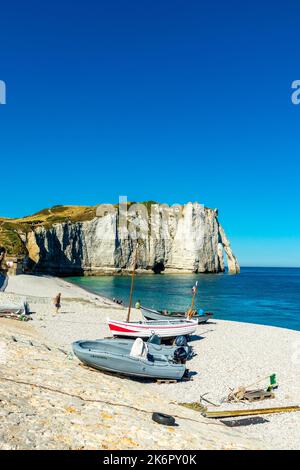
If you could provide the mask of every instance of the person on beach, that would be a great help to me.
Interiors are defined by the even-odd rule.
[[[4,265],[5,258],[6,254],[6,249],[4,247],[0,246],[0,269],[2,270],[6,268]]]
[[[4,247],[0,246],[0,292],[4,292],[6,288],[8,283],[8,278],[7,271],[8,273],[8,268],[11,267],[10,263],[5,261],[6,254],[6,250]]]
[[[140,309],[141,303],[140,299],[139,301],[138,299],[135,305],[135,308],[138,309]]]
[[[56,309],[56,314],[58,314],[61,307],[61,293],[57,293],[59,294],[54,298],[54,305]]]

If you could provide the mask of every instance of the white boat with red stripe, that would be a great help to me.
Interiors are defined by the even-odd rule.
[[[156,334],[164,338],[171,338],[183,335],[190,335],[194,333],[198,325],[198,320],[171,320],[162,320],[142,322],[125,322],[107,319],[108,325],[113,336],[139,337],[143,338],[147,338],[155,334]]]

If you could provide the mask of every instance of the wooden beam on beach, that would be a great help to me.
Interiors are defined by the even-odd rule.
[[[204,410],[202,413],[203,416],[209,418],[216,418],[214,419],[232,417],[246,416],[266,414],[273,414],[278,413],[291,412],[300,411],[300,406],[288,406],[286,407],[276,407],[270,408],[252,409],[234,410],[214,411],[210,411]]]

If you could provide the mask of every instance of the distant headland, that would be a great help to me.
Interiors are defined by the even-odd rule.
[[[103,204],[96,206],[57,206],[42,210],[30,216],[16,219],[0,218],[0,246],[4,247],[9,255],[23,257],[25,266],[28,271],[49,273],[59,275],[83,275],[116,274],[126,272],[132,268],[135,250],[137,246],[137,271],[144,273],[217,273],[225,271],[225,257],[227,257],[228,272],[235,274],[240,271],[239,264],[231,248],[230,243],[218,219],[218,210],[208,208],[196,202],[183,205],[168,206],[151,201],[139,203],[127,203],[123,205],[113,205]]]

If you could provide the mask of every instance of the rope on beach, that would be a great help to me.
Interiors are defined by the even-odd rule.
[[[80,395],[74,394],[53,388],[43,385],[33,383],[14,379],[6,377],[0,376],[0,380],[33,387],[60,394],[79,399],[84,402],[106,404],[106,405],[122,407],[130,409],[147,414],[151,414],[152,416],[153,411],[150,411],[133,406],[121,403],[113,402],[102,400],[85,398]],[[185,417],[173,414],[173,416],[179,419],[196,422],[199,423],[199,421],[192,418]],[[222,423],[215,423],[213,424],[222,426]],[[213,423],[202,422],[209,425]]]
[[[60,347],[54,347],[50,348],[47,344],[43,343],[44,344],[35,344],[30,340],[25,341],[18,339],[14,336],[11,336],[12,340],[15,342],[21,343],[27,345],[29,345],[33,347],[39,348],[42,346],[43,346],[49,351],[56,350],[62,353],[67,356],[69,356],[70,353],[66,352],[65,350]]]

